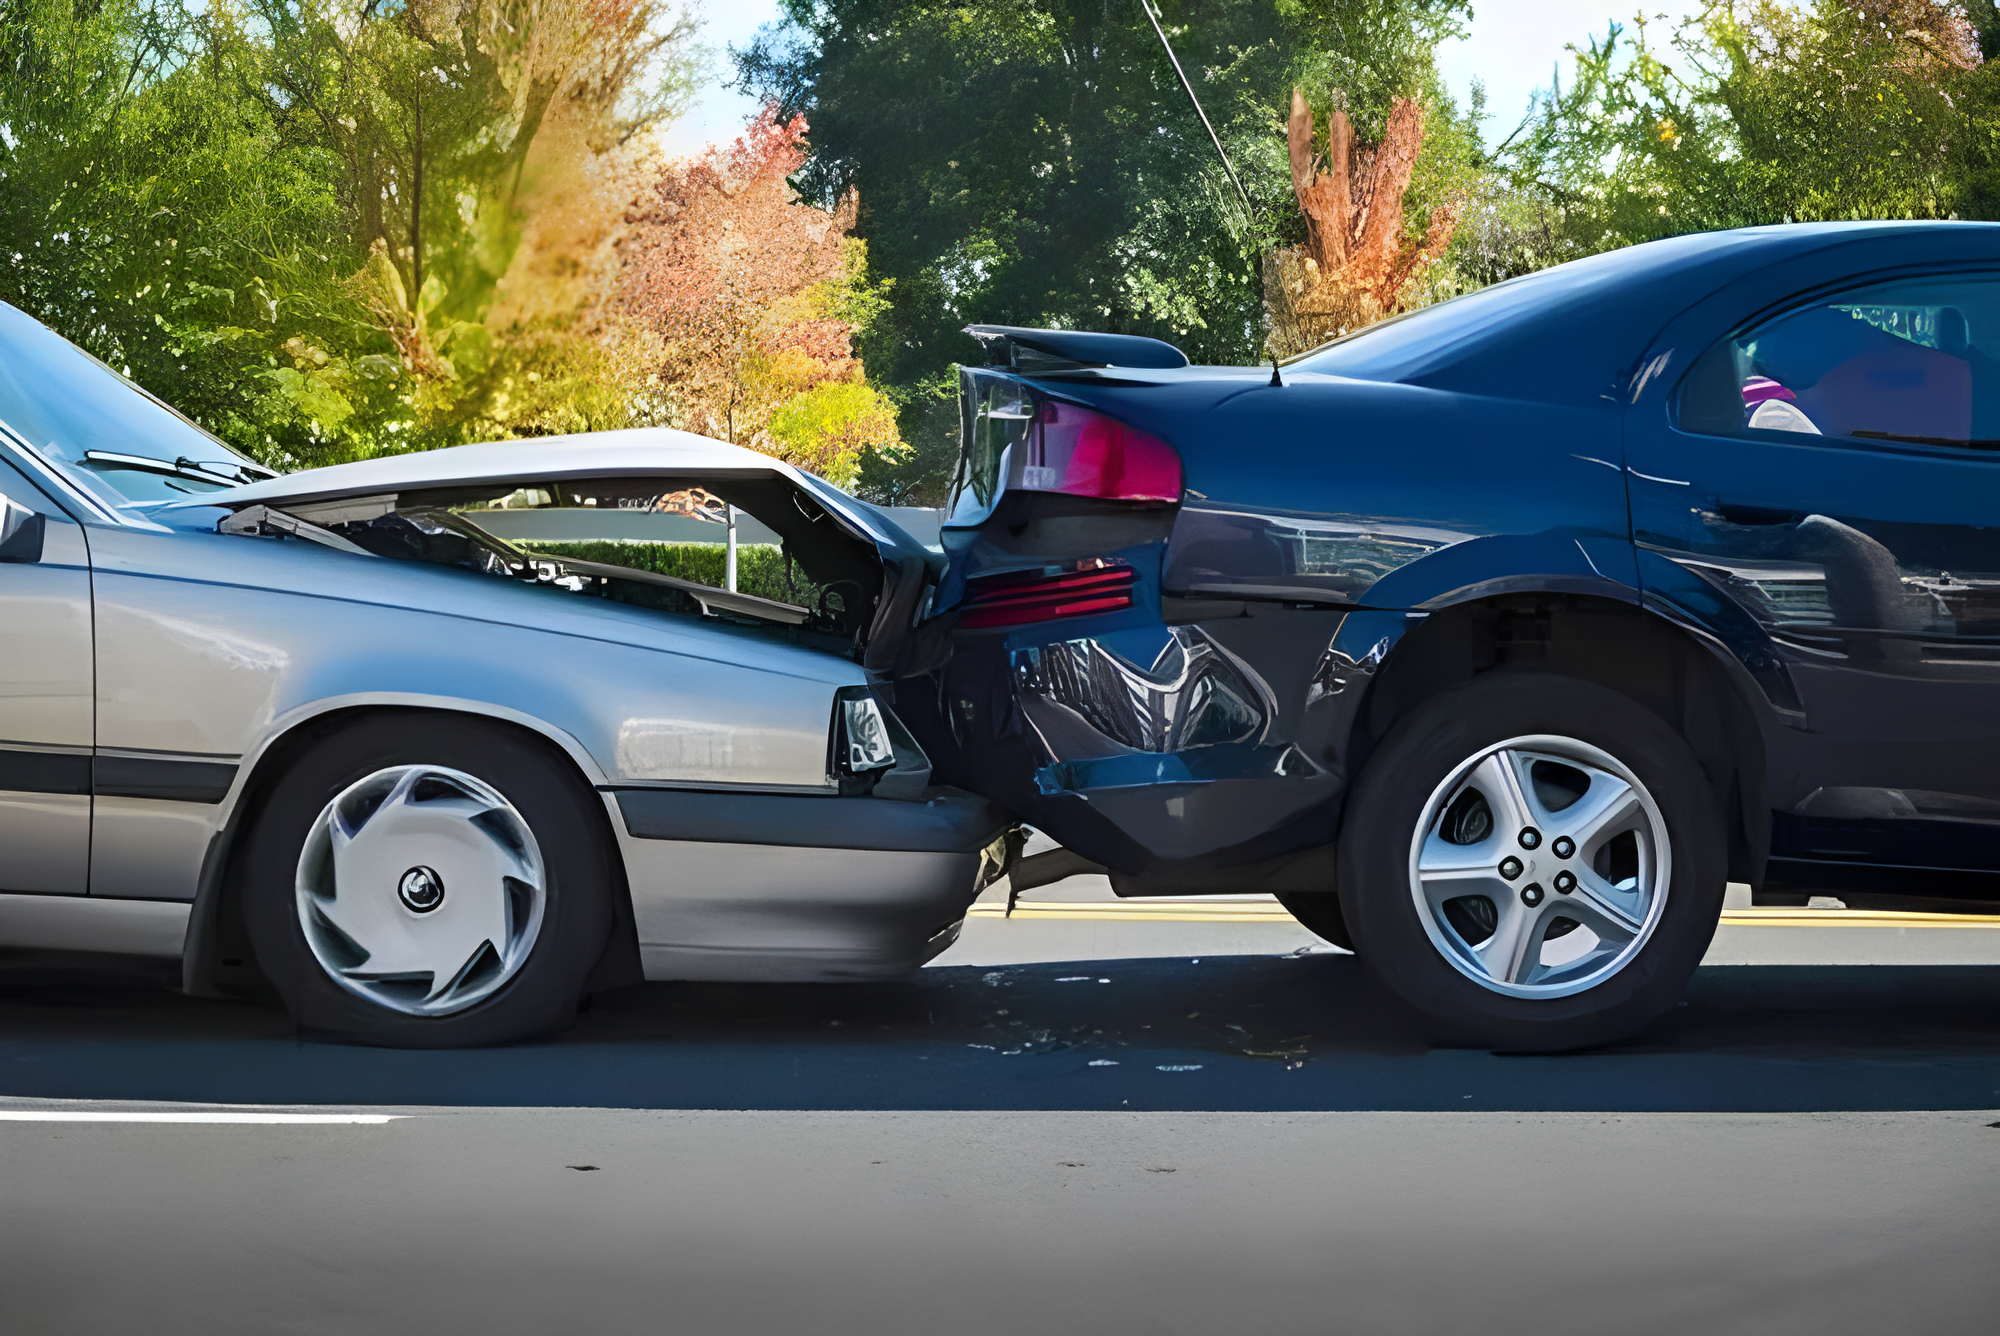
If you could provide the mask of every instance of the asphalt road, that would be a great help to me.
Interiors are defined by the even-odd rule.
[[[1188,957],[931,969],[907,983],[844,989],[659,984],[604,996],[560,1039],[503,1050],[411,1054],[301,1042],[277,1011],[180,998],[133,970],[117,977],[0,959],[0,1329],[9,1332],[1437,1332],[1989,1332],[2000,1297],[2000,967],[1714,968],[1700,972],[1684,1006],[1627,1045],[1569,1057],[1509,1057],[1429,1046],[1421,1026],[1346,956]],[[299,1124],[350,1110],[388,1121]]]
[[[376,1126],[0,1124],[0,1321],[10,1333],[825,1333],[836,1336],[894,1333],[1286,1333],[1990,1333],[2000,1289],[1992,1264],[2000,1183],[1990,1119],[1945,1114],[1775,1115],[844,1113],[569,1111],[434,1111]]]
[[[1731,967],[1700,970],[1684,1004],[1632,1042],[1571,1056],[1515,1056],[1431,1047],[1422,1022],[1372,981],[1353,956],[1318,954],[1305,957],[1224,956],[928,969],[907,983],[844,986],[652,985],[601,995],[572,1031],[547,1042],[500,1049],[416,1053],[302,1042],[279,1010],[186,998],[156,987],[107,988],[42,966],[0,963],[0,1096],[291,1105],[562,1106],[658,1109],[1296,1111],[1311,1110],[1797,1112],[1987,1109],[2000,1103],[2000,967]]]

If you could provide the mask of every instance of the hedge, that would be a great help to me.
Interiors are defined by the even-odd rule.
[[[692,581],[719,589],[725,585],[725,547],[721,544],[642,542],[600,540],[569,542],[518,542],[518,546],[559,559],[564,557],[632,568]],[[738,592],[807,607],[814,606],[818,587],[794,564],[788,580],[786,559],[779,545],[745,545],[738,545]]]

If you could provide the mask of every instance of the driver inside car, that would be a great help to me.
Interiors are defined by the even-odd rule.
[[[1753,375],[1742,385],[1750,428],[1937,442],[1963,442],[1971,436],[1973,370],[1967,358],[1965,317],[1954,307],[1931,308],[1933,347],[1877,326],[1850,308],[1817,305],[1765,328],[1748,346]]]
[[[1749,415],[1747,425],[1753,428],[1821,434],[1818,427],[1796,405],[1796,395],[1777,381],[1761,376],[1752,376],[1743,385],[1742,392],[1745,408]]]

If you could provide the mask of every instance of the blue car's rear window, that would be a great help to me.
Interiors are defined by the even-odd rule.
[[[1385,320],[1330,342],[1287,363],[1292,369],[1370,380],[1398,380],[1436,362],[1439,354],[1501,329],[1545,302],[1553,270],[1527,275]]]

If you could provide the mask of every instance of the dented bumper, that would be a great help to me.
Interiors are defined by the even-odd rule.
[[[992,803],[957,790],[931,789],[920,801],[649,789],[618,789],[607,794],[627,869],[643,968],[647,979],[694,979],[769,982],[848,982],[901,977],[950,946],[974,897],[1000,870],[1009,817]]]
[[[1342,633],[1349,613],[1236,602],[1208,607],[1202,621],[1134,626],[1129,615],[1108,626],[1066,623],[1062,640],[1049,639],[1047,626],[980,638],[961,634],[933,694],[913,683],[900,686],[896,709],[906,718],[932,709],[923,737],[942,778],[986,792],[1068,848],[1125,876],[1163,876],[1267,860],[1331,843],[1354,760],[1347,749],[1355,713],[1379,656]]]

